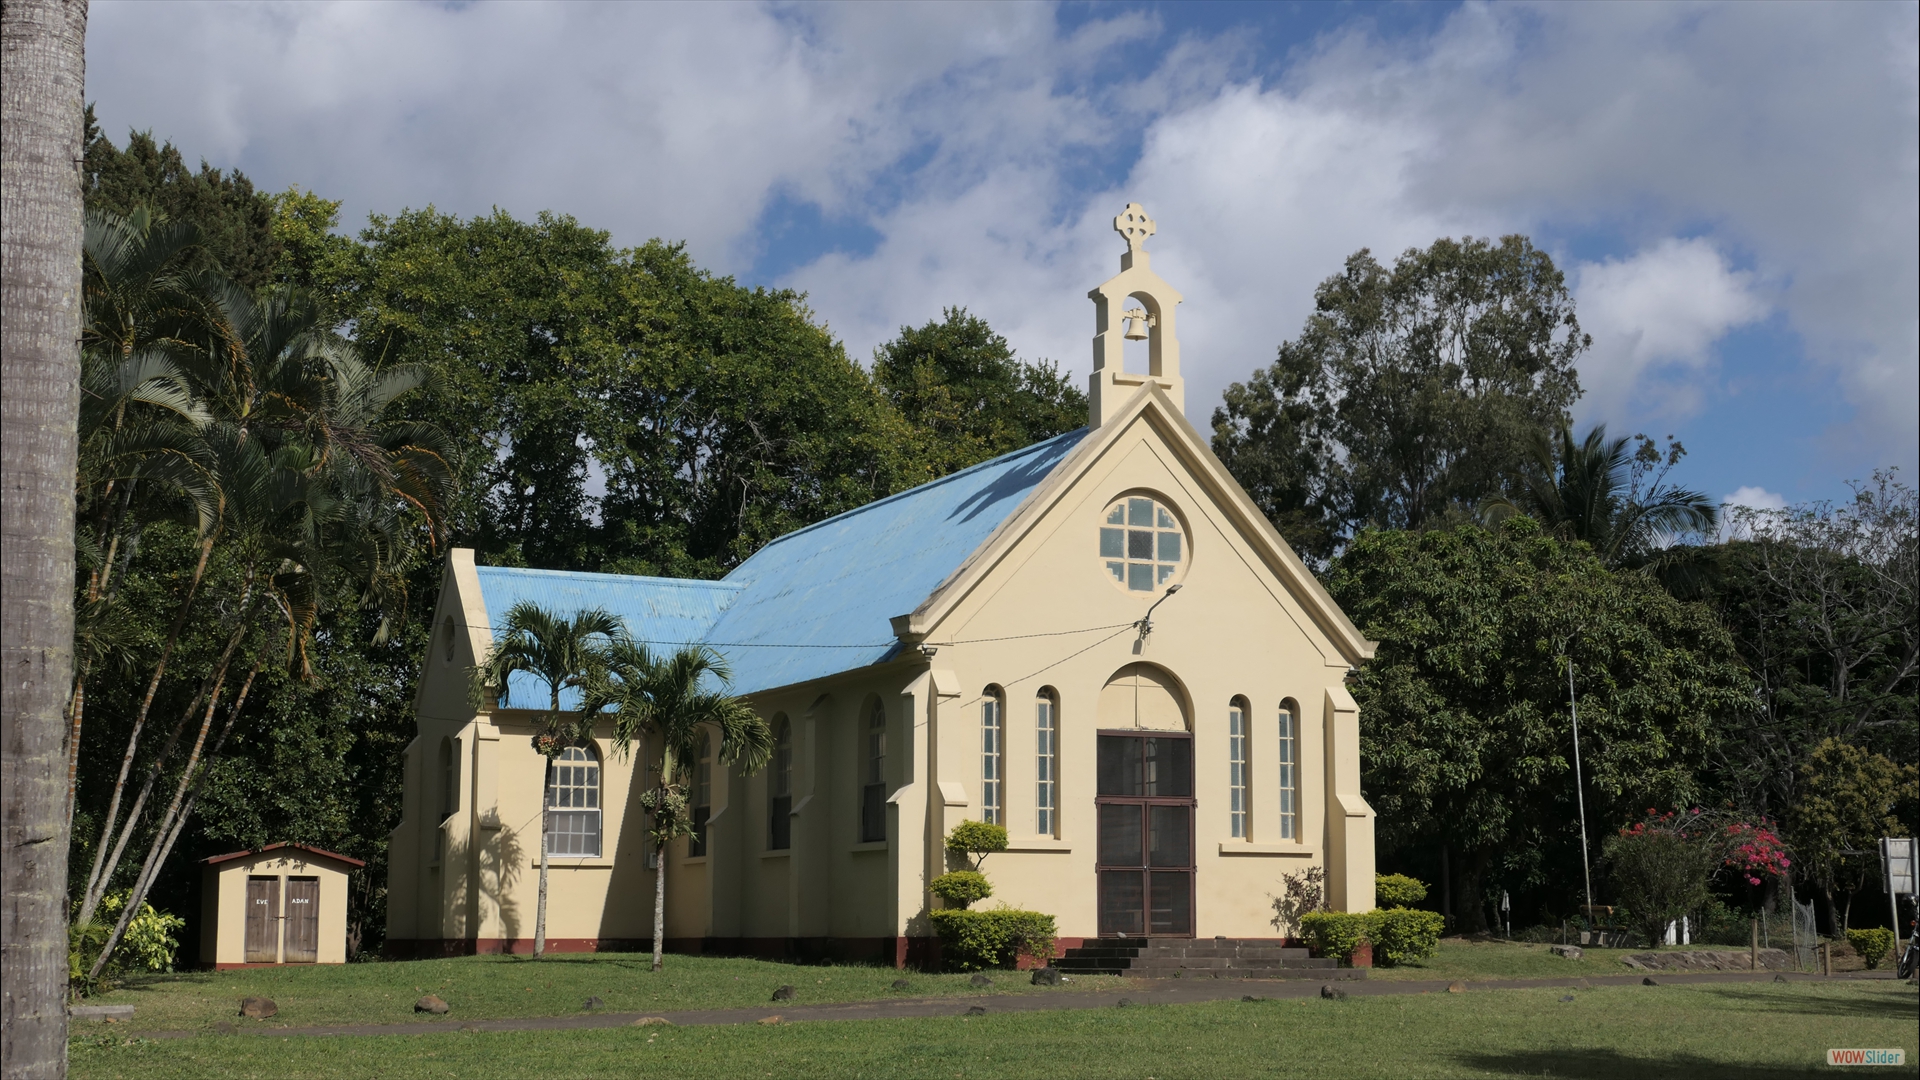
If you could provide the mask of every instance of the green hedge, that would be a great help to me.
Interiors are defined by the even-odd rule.
[[[1363,940],[1373,944],[1375,961],[1388,967],[1424,959],[1434,955],[1445,922],[1438,913],[1416,909],[1392,908],[1362,913],[1315,911],[1301,917],[1302,934],[1322,956],[1349,961],[1355,948]]]
[[[1410,876],[1397,874],[1385,875],[1376,874],[1376,903],[1386,909],[1409,907],[1425,899],[1428,891],[1424,883]]]
[[[1893,948],[1895,942],[1893,932],[1885,927],[1857,930],[1850,929],[1845,931],[1848,942],[1862,958],[1869,969],[1877,968],[1880,962]]]
[[[945,966],[953,970],[970,971],[986,968],[1011,968],[1022,949],[1036,956],[1050,956],[1057,933],[1054,916],[1037,912],[1002,908],[994,910],[941,909],[930,912],[929,916],[942,943],[942,959]]]

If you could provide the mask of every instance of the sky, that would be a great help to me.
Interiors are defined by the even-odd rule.
[[[1153,268],[1185,296],[1180,323],[1188,418],[1204,431],[1225,387],[1269,363],[1311,310],[1313,289],[1362,247],[1385,260],[1440,237],[1527,235],[1563,269],[1594,347],[1582,359],[1576,426],[1681,438],[1690,453],[1673,478],[1716,498],[1760,507],[1848,497],[1847,483],[1893,465],[1912,483],[1920,447],[1920,12],[1915,4],[981,3],[977,4],[217,3],[94,0],[88,36],[88,95],[111,138],[141,129],[273,192],[296,185],[342,201],[343,232],[404,208],[568,214],[631,247],[654,237],[684,241],[701,265],[751,284],[797,288],[854,357],[955,305],[986,318],[1026,359],[1050,358],[1083,379],[1091,368],[1092,288],[1119,269],[1113,215],[1136,200],[1156,219]]]

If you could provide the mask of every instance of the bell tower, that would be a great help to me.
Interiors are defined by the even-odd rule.
[[[1093,370],[1090,380],[1090,427],[1098,428],[1149,381],[1159,386],[1171,399],[1176,409],[1184,410],[1184,385],[1180,373],[1179,343],[1175,331],[1175,308],[1184,298],[1150,270],[1150,256],[1143,246],[1157,228],[1139,203],[1130,203],[1114,220],[1114,227],[1129,245],[1120,258],[1121,272],[1087,294],[1096,306],[1096,322],[1093,340]],[[1123,370],[1124,340],[1145,340],[1148,344],[1148,370],[1143,373]]]

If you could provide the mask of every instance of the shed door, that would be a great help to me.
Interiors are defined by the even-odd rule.
[[[319,882],[316,877],[288,879],[285,963],[317,963]]]
[[[245,963],[275,963],[279,961],[278,944],[280,879],[276,877],[249,877],[247,883],[245,928]]]

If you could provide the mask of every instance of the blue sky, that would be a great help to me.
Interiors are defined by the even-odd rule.
[[[749,282],[800,288],[854,356],[955,304],[987,317],[1022,352],[1086,374],[1092,315],[1084,292],[1113,272],[1120,244],[1108,224],[1126,201],[1142,201],[1158,221],[1155,268],[1188,297],[1181,319],[1190,418],[1204,429],[1222,388],[1267,362],[1308,313],[1313,287],[1361,246],[1386,256],[1444,235],[1527,233],[1565,270],[1595,348],[1583,359],[1579,422],[1682,438],[1691,452],[1677,478],[1712,495],[1761,504],[1845,496],[1845,481],[1897,464],[1911,482],[1920,445],[1920,24],[1915,3],[1790,5],[1268,3],[1264,4],[199,4],[95,0],[89,35],[89,92],[110,135],[146,127],[217,166],[242,168],[270,191],[296,184],[345,201],[345,224],[430,203],[451,212],[569,213],[631,245],[655,236],[686,240],[701,263]]]

